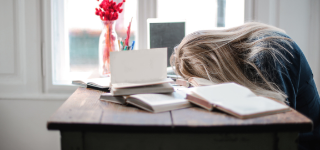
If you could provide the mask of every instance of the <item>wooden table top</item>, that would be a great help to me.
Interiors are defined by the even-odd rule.
[[[104,101],[99,100],[100,95],[105,92],[88,88],[78,88],[68,99],[50,118],[47,123],[47,128],[51,130],[59,130],[70,131],[74,130],[89,131],[115,131],[119,132],[123,131],[128,132],[128,131],[165,132],[220,132],[250,132],[291,131],[298,131],[303,132],[312,130],[312,121],[306,117],[294,110],[287,112],[257,118],[245,119],[239,119],[219,111],[213,111],[211,112],[198,107],[194,107],[160,113],[151,113],[132,106],[125,106]]]

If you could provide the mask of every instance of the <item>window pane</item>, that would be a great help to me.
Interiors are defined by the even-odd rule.
[[[239,25],[244,23],[244,0],[199,0],[195,1],[187,0],[158,0],[158,7],[157,12],[158,18],[163,18],[182,19],[186,19],[186,34],[199,30],[204,30],[217,29],[217,27],[231,27]]]
[[[102,0],[99,1],[95,0],[68,0],[66,4],[65,19],[65,25],[66,25],[68,34],[66,50],[69,51],[70,59],[70,72],[94,72],[98,70],[98,58],[99,37],[103,26],[101,22],[100,17],[95,15],[95,8],[97,8]],[[136,13],[137,9],[137,0],[128,0],[123,4],[124,11],[120,14],[118,19],[116,23],[116,31],[118,38],[126,39],[126,34],[127,28],[132,17],[133,17],[130,40],[131,41],[135,40],[137,31],[136,29],[137,21]],[[117,3],[123,0],[114,0],[118,2]]]

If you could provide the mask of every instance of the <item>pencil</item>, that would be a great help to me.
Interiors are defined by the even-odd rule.
[[[119,50],[120,52],[121,49],[120,44],[120,40],[118,40]]]

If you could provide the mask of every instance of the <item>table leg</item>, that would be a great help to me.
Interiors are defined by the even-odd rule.
[[[61,131],[61,150],[84,150],[83,145],[83,133],[79,131]]]

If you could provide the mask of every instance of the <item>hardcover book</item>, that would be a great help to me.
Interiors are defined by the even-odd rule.
[[[189,101],[184,98],[186,98],[186,94],[185,93],[180,91],[175,92],[163,94],[139,94],[127,96],[112,96],[112,94],[108,93],[102,94],[100,98],[100,100],[126,105],[124,104],[130,104],[147,111],[156,113],[161,112],[168,111],[176,109],[180,109],[190,107],[192,106],[190,102]]]

